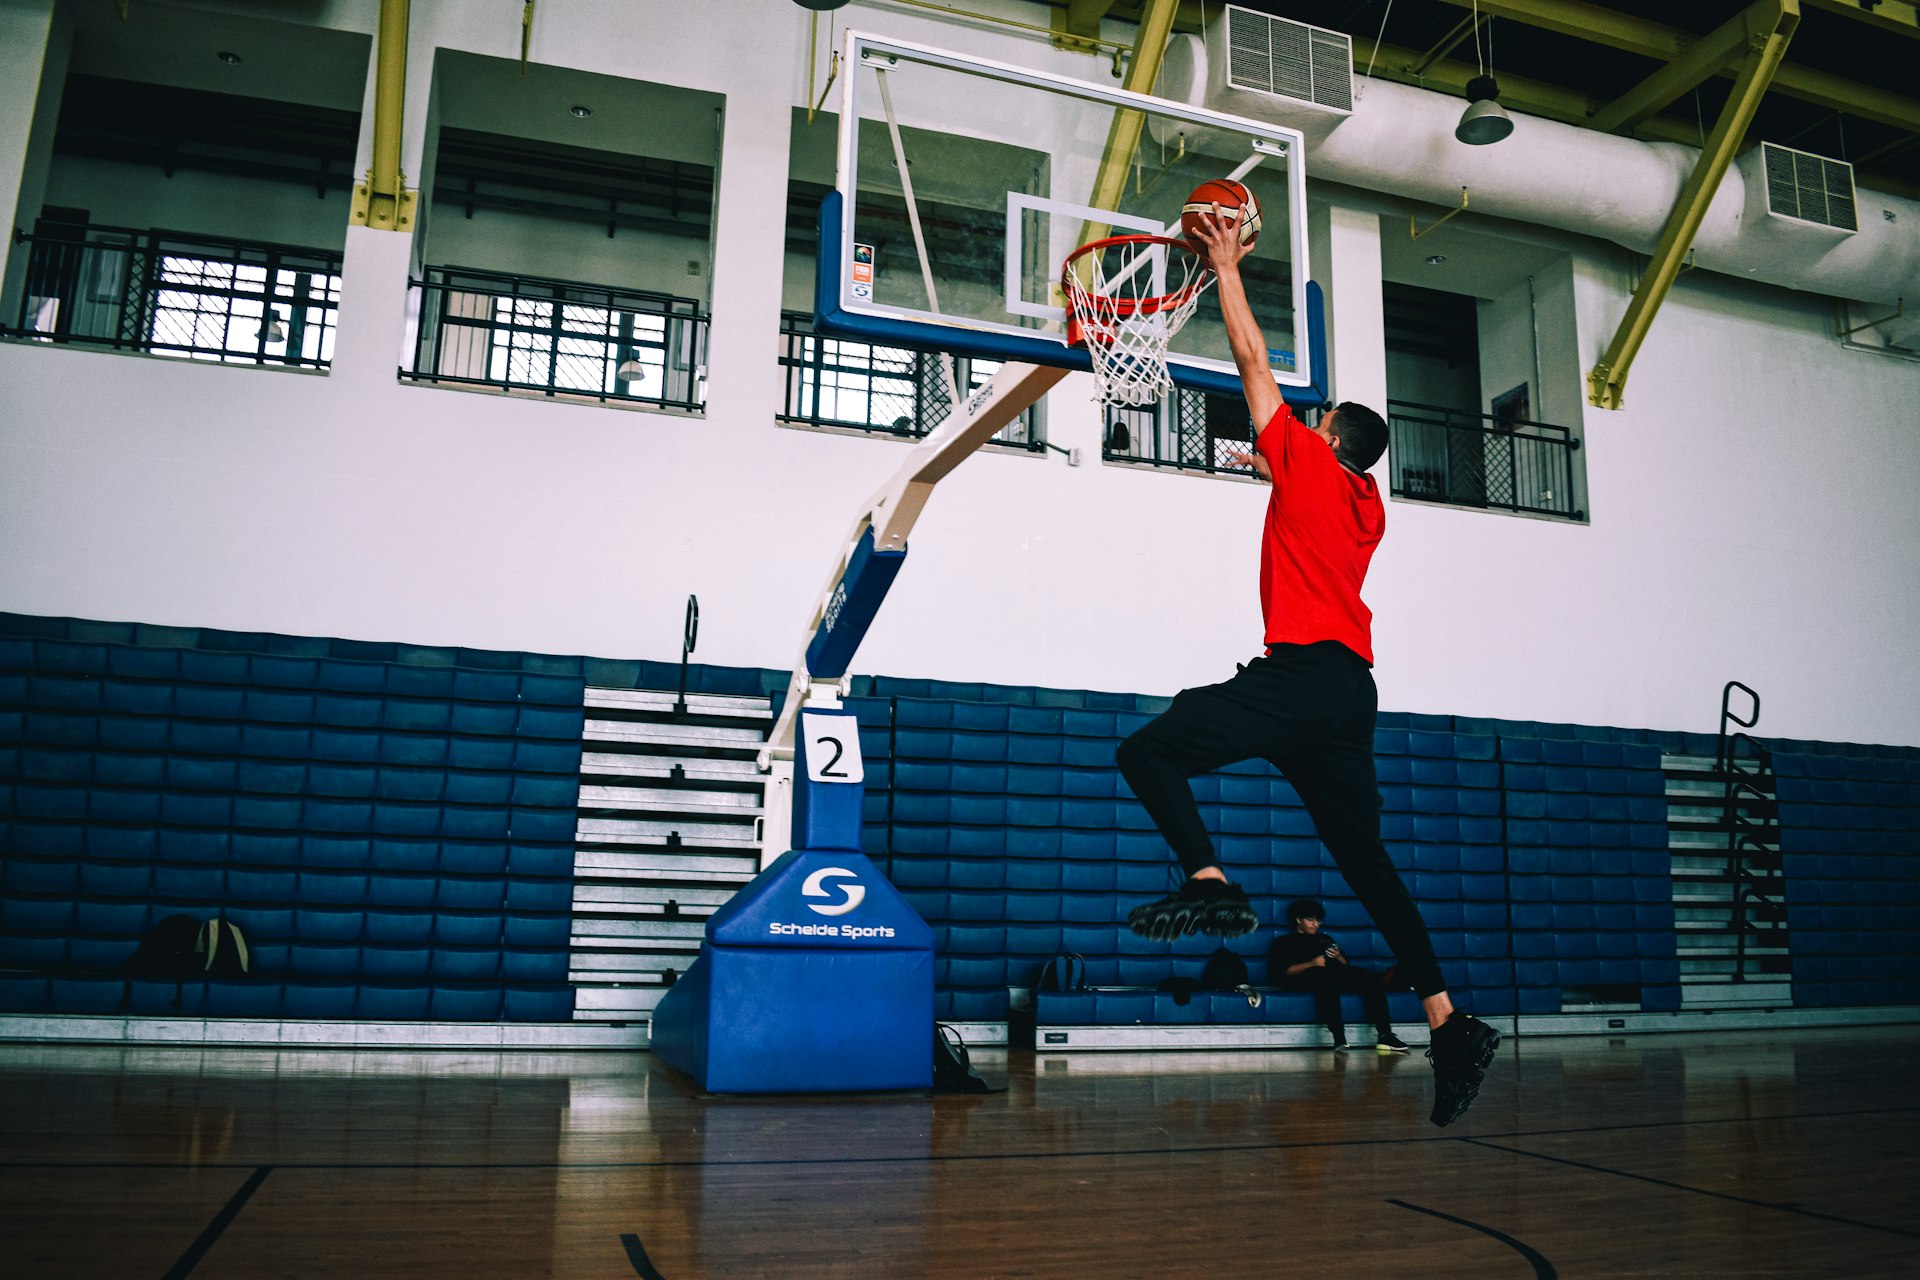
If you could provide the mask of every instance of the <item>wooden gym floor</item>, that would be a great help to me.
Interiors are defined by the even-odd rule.
[[[527,1055],[0,1046],[0,1273],[10,1277],[665,1277],[1015,1277],[1464,1276],[1912,1276],[1920,1223],[1920,1107],[1912,1085],[1920,1028],[1891,1028],[1508,1042],[1474,1111],[1444,1132],[1426,1123],[1430,1072],[1425,1060],[1316,1052],[1057,1058],[982,1054],[988,1076],[1011,1086],[993,1097],[706,1098],[646,1054]]]

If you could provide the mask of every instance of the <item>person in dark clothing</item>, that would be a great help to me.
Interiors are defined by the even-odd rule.
[[[1289,990],[1311,992],[1315,998],[1317,1018],[1329,1029],[1336,1051],[1349,1050],[1340,998],[1344,992],[1360,995],[1363,1010],[1376,1029],[1376,1048],[1383,1053],[1407,1053],[1409,1047],[1393,1032],[1386,998],[1387,986],[1381,975],[1350,964],[1333,938],[1321,930],[1326,908],[1315,899],[1302,899],[1289,904],[1285,911],[1294,924],[1289,932],[1276,936],[1269,949],[1269,984]]]
[[[1120,744],[1117,765],[1187,873],[1176,892],[1131,911],[1128,926],[1143,937],[1168,939],[1198,932],[1229,938],[1251,932],[1259,923],[1246,894],[1220,867],[1191,789],[1189,778],[1245,759],[1266,758],[1291,781],[1335,863],[1395,954],[1399,971],[1419,996],[1433,1033],[1428,1055],[1436,1072],[1435,1125],[1449,1125],[1471,1106],[1500,1041],[1499,1032],[1453,1007],[1422,919],[1380,840],[1380,802],[1373,752],[1377,694],[1372,677],[1371,612],[1359,596],[1371,558],[1384,532],[1385,510],[1376,481],[1366,473],[1385,451],[1388,430],[1377,412],[1353,402],[1340,403],[1309,429],[1287,407],[1272,376],[1267,345],[1248,303],[1239,264],[1250,249],[1216,207],[1214,219],[1201,218],[1189,241],[1215,274],[1219,304],[1253,423],[1263,424],[1245,461],[1271,488],[1263,529],[1260,578],[1265,650],[1223,683],[1182,691],[1164,713]]]

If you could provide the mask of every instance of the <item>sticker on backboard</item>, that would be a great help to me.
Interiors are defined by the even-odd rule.
[[[802,712],[801,730],[804,737],[808,779],[813,782],[851,784],[864,782],[864,771],[857,722],[849,715],[816,715]]]

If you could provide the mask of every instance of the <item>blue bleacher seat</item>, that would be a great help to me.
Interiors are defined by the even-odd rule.
[[[503,921],[501,916],[494,914],[469,914],[443,911],[435,915],[433,937],[436,944],[450,944],[462,946],[498,946],[502,937]]]
[[[431,988],[424,983],[409,983],[399,981],[391,983],[362,983],[358,995],[357,1014],[360,1018],[376,1021],[396,1021],[423,1020],[428,1018]]]
[[[351,982],[301,981],[288,981],[284,991],[284,1016],[296,1019],[348,1019],[355,1017],[359,987]]]
[[[436,1021],[492,1021],[499,1019],[502,1003],[502,992],[496,988],[461,988],[436,985],[432,990],[429,1016]]]
[[[503,1018],[508,1021],[569,1022],[573,1019],[574,1003],[573,991],[568,987],[546,988],[526,988],[508,987],[504,993]]]
[[[353,977],[359,972],[361,961],[360,950],[357,945],[326,945],[297,943],[289,948],[287,971],[290,976],[301,979],[329,979]]]
[[[225,899],[225,872],[221,869],[162,864],[153,871],[152,892],[163,903],[179,904],[191,908],[210,908],[218,906]]]
[[[118,1009],[124,985],[118,979],[65,976],[56,975],[51,979],[48,1005],[51,1012],[61,1014],[110,1014]]]
[[[562,949],[524,950],[510,949],[500,953],[500,976],[503,981],[528,984],[562,983],[567,980],[569,965],[568,953]]]
[[[369,902],[369,879],[368,875],[345,872],[326,873],[301,870],[298,874],[297,901],[303,904],[349,906],[360,905]]]

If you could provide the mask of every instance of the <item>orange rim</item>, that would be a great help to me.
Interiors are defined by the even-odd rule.
[[[1134,299],[1088,294],[1098,319],[1110,323],[1178,308],[1204,288],[1211,271],[1202,260],[1201,270],[1180,289],[1167,294]],[[1149,246],[1156,245],[1182,250],[1198,259],[1198,253],[1184,240],[1158,235],[1136,233],[1111,236],[1091,241],[1073,251],[1064,262],[1061,277],[1062,288],[1069,300],[1067,346],[1080,347],[1085,341],[1080,316],[1071,304],[1073,293],[1068,283],[1075,262],[1086,255],[1119,245]]]

